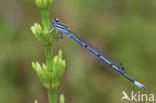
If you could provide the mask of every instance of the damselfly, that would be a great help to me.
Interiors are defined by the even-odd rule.
[[[54,27],[54,29],[52,31],[56,29],[58,30],[57,35],[57,39],[58,37],[58,33],[60,32],[64,34],[70,38],[74,40],[86,48],[91,52],[97,56],[102,60],[105,62],[114,69],[129,80],[134,84],[140,88],[144,90],[145,88],[144,86],[130,77],[124,72],[124,66],[119,62],[113,59],[109,56],[107,55],[102,51],[98,49],[88,42],[83,39],[77,34],[73,32],[65,25],[61,23],[60,23],[58,18],[55,18],[50,21],[50,26]]]

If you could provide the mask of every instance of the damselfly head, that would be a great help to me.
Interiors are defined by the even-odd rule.
[[[57,18],[55,18],[51,20],[50,23],[51,26],[56,26],[59,21],[59,19]]]
[[[59,19],[57,18],[52,19],[56,22],[59,22]]]

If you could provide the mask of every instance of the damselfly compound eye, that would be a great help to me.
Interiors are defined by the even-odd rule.
[[[58,18],[54,18],[55,23],[56,22],[59,22],[59,19]]]

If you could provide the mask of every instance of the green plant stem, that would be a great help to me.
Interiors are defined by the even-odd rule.
[[[52,60],[53,62],[52,57],[52,44],[51,43],[47,43],[43,46],[45,46],[45,50],[46,62],[47,68],[48,70],[52,69]],[[41,11],[42,17],[42,24],[44,29],[47,29],[49,27],[49,23],[48,10],[43,8]]]
[[[56,88],[54,88],[50,89],[52,88],[48,89],[48,93],[49,103],[57,103]]]
[[[44,29],[50,28],[49,27],[49,16],[48,18],[49,13],[47,9],[43,8],[41,11],[42,17],[42,24]]]
[[[46,62],[47,68],[50,72],[52,69],[52,67],[53,63],[52,65],[53,61],[52,56],[53,58],[52,53],[52,44],[50,43],[48,43],[44,45],[45,49]]]
[[[52,71],[52,69],[53,63],[52,65],[53,61],[52,48],[52,43],[48,42],[43,46],[45,47],[45,51],[46,61],[47,69],[48,71]],[[44,29],[49,29],[49,20],[48,13],[49,15],[48,10],[48,9],[43,8],[41,11],[42,17],[42,24]],[[48,95],[49,103],[57,103],[56,88],[49,88],[48,91]]]

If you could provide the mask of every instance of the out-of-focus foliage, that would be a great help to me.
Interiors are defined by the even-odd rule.
[[[97,47],[102,49],[110,55],[123,63],[126,68],[128,74],[143,84],[147,87],[147,91],[142,91],[127,80],[122,78],[118,73],[111,73],[112,69],[105,64],[78,44],[65,36],[64,39],[54,43],[53,48],[55,55],[60,48],[63,50],[67,63],[67,67],[64,78],[58,91],[59,91],[58,95],[63,93],[65,97],[66,103],[121,103],[122,91],[124,90],[129,94],[132,90],[136,92],[141,91],[141,93],[152,93],[156,94],[155,69],[156,65],[155,61],[156,55],[156,49],[155,45],[156,33],[156,0],[53,0],[53,4],[50,8],[50,17],[59,17],[61,21],[69,26],[74,31],[93,44]],[[43,47],[35,38],[30,30],[30,26],[35,22],[40,22],[40,11],[36,5],[34,0],[1,0],[0,3],[0,103],[32,103],[36,98],[41,103],[48,103],[47,92],[40,83],[31,66],[31,62],[36,60],[40,62],[45,61]]]

